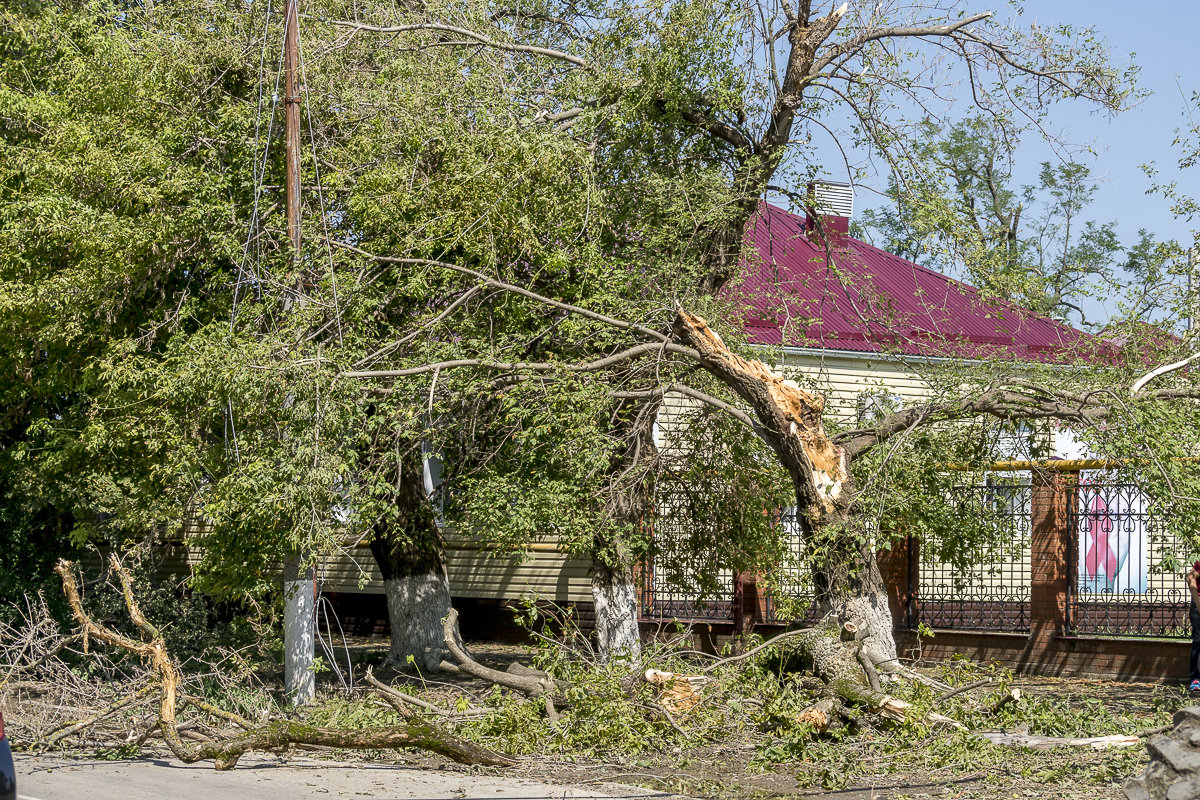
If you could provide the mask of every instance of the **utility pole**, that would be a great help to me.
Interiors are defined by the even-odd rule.
[[[306,705],[315,699],[314,651],[315,577],[311,567],[302,571],[303,557],[294,552],[288,556],[284,565],[284,597],[285,689],[295,705]],[[298,88],[299,50],[298,21],[298,0],[287,0],[285,16],[285,122],[286,198],[287,230],[292,249],[292,266],[297,276],[301,273],[300,190],[300,98]]]
[[[292,245],[293,265],[298,267],[301,247],[300,220],[300,99],[298,91],[299,47],[298,24],[298,0],[287,0],[285,19],[285,104],[286,152],[286,205],[288,236]]]

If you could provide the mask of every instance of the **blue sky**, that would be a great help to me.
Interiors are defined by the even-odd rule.
[[[1172,146],[1177,130],[1187,124],[1185,99],[1200,88],[1200,65],[1195,60],[1200,50],[1191,40],[1200,25],[1200,6],[1173,0],[1132,4],[1110,0],[1027,0],[1020,24],[1092,26],[1107,43],[1115,65],[1124,66],[1131,58],[1141,69],[1138,87],[1149,94],[1134,109],[1113,117],[1084,101],[1064,101],[1052,108],[1046,129],[1063,141],[1093,149],[1094,155],[1075,153],[1074,158],[1089,167],[1098,187],[1086,218],[1100,223],[1115,222],[1120,241],[1126,246],[1136,243],[1139,228],[1147,229],[1159,240],[1175,239],[1186,247],[1200,231],[1200,219],[1191,223],[1173,218],[1168,201],[1159,194],[1146,194],[1152,184],[1140,165],[1153,162],[1161,182],[1178,181],[1185,194],[1200,195],[1200,167],[1185,172],[1178,169],[1179,150]],[[1033,132],[1027,133],[1014,162],[1014,188],[1036,182],[1042,161],[1059,161],[1054,149]],[[888,202],[878,193],[886,187],[886,175],[878,175],[856,188],[855,213]],[[1084,301],[1090,321],[1101,322],[1118,311],[1117,297],[1096,296]],[[963,6],[968,13],[995,11],[999,17],[1011,17],[1007,0],[970,0]],[[843,164],[840,150],[818,138],[817,149],[827,164]],[[826,176],[834,180],[847,180],[843,169],[830,169]],[[852,161],[861,161],[861,154],[851,154]],[[973,113],[965,105],[960,115]]]
[[[1200,22],[1200,7],[1192,3],[1175,1],[1134,3],[1106,1],[1055,0],[1027,5],[1026,15],[1044,23],[1092,24],[1111,43],[1113,53],[1122,58],[1134,52],[1134,60],[1141,68],[1140,86],[1154,93],[1133,110],[1111,120],[1077,103],[1062,103],[1053,115],[1067,138],[1094,146],[1098,156],[1086,161],[1100,181],[1093,212],[1099,221],[1117,220],[1122,239],[1131,242],[1139,227],[1146,227],[1161,238],[1192,239],[1189,226],[1172,218],[1166,200],[1144,194],[1150,184],[1138,164],[1155,161],[1163,178],[1177,178],[1183,187],[1200,182],[1200,171],[1181,172],[1177,169],[1178,151],[1170,147],[1177,128],[1184,124],[1184,96],[1200,88],[1200,69],[1194,35]],[[1050,156],[1044,147],[1030,146],[1028,162],[1034,165]]]
[[[1152,231],[1158,239],[1192,240],[1190,225],[1173,219],[1166,199],[1145,193],[1151,184],[1139,165],[1154,161],[1163,180],[1178,179],[1186,192],[1200,194],[1200,169],[1180,173],[1177,167],[1179,152],[1171,147],[1176,129],[1184,125],[1184,97],[1200,87],[1200,64],[1194,63],[1198,50],[1191,38],[1200,26],[1200,6],[1182,2],[1119,3],[1112,0],[1056,0],[1041,2],[1027,2],[1022,23],[1037,22],[1044,26],[1065,23],[1078,27],[1093,25],[1108,42],[1116,64],[1126,64],[1130,55],[1141,68],[1139,87],[1152,93],[1134,109],[1114,118],[1082,101],[1061,102],[1052,110],[1048,128],[1069,142],[1092,147],[1097,155],[1080,154],[1076,159],[1088,165],[1099,182],[1090,217],[1099,222],[1116,221],[1122,242],[1133,243],[1140,227]],[[1051,148],[1030,133],[1018,152],[1015,175],[1017,185],[1035,183],[1041,162],[1057,160]],[[1006,16],[1005,0],[982,0],[966,4],[969,12],[993,10]],[[856,196],[856,210],[884,202],[872,192],[861,187]],[[868,182],[875,188],[883,188],[883,177]],[[830,175],[838,181],[845,176]],[[840,160],[834,151],[832,161]]]

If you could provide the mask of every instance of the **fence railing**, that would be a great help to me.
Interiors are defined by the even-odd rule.
[[[1072,551],[1069,559],[1073,569],[1068,602],[1070,629],[1078,635],[1177,637],[1190,636],[1189,617],[1190,595],[1179,568],[1190,563],[1187,546],[1170,533],[1161,516],[1155,513],[1151,499],[1136,486],[1111,473],[1082,473],[1069,500]]]
[[[677,487],[674,491],[664,492],[657,498],[656,512],[647,524],[654,543],[654,557],[643,564],[640,592],[640,612],[642,619],[652,621],[728,623],[734,618],[738,582],[733,571],[714,567],[712,561],[700,557],[693,542],[694,526],[705,524],[704,515],[695,508],[694,494]]]
[[[916,601],[917,621],[933,628],[990,631],[1023,632],[1030,629],[1032,498],[1031,484],[1025,475],[988,476],[979,484],[960,484],[954,487],[951,498],[958,512],[961,528],[954,537],[929,537],[921,542],[917,584],[908,588]]]
[[[910,565],[890,570],[890,579],[907,585],[896,587],[907,602],[896,623],[942,629],[987,632],[1028,633],[1040,611],[1033,600],[1036,583],[1048,603],[1067,609],[1063,633],[1079,636],[1187,637],[1190,598],[1180,566],[1192,563],[1189,548],[1168,531],[1149,496],[1111,469],[1060,470],[1047,482],[1046,475],[1011,469],[990,474],[978,482],[964,482],[952,490],[963,528],[944,541],[931,536],[904,549]],[[662,505],[654,527],[659,556],[643,570],[642,609],[643,619],[731,623],[737,628],[749,623],[780,624],[800,622],[813,616],[811,579],[804,567],[804,541],[794,517],[783,512],[777,520],[790,552],[772,575],[746,576],[727,570],[694,576],[691,587],[679,577],[704,568],[686,563],[688,549],[681,545],[690,533],[670,518],[670,503]]]
[[[711,560],[698,557],[688,540],[697,519],[690,508],[683,514],[688,499],[681,492],[672,492],[659,498],[658,512],[650,526],[655,556],[643,564],[640,591],[640,617],[646,621],[676,621],[684,623],[727,623],[739,628],[755,623],[790,624],[812,618],[814,613],[811,601],[814,595],[810,573],[805,566],[804,541],[793,509],[781,510],[772,521],[782,534],[786,551],[769,574],[747,574],[720,567],[713,569]]]

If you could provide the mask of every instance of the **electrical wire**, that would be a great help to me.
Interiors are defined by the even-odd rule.
[[[328,226],[328,215],[325,202],[319,162],[316,150],[312,124],[311,102],[306,75],[306,65],[303,48],[302,39],[297,37],[298,58],[302,89],[305,100],[305,114],[310,140],[310,148],[313,160],[315,179],[320,209],[320,213],[332,286],[335,318],[339,344],[344,344],[343,340],[336,274],[332,257],[332,248]]]
[[[314,608],[314,632],[332,670],[345,691],[352,691],[355,686],[353,665],[347,639],[339,619],[330,601],[322,594],[318,594],[317,602]],[[344,674],[338,665],[334,645],[332,628],[329,618],[331,612],[338,628],[338,634],[342,641],[342,648],[345,654],[346,671]],[[327,636],[322,634],[318,620],[323,617]]]
[[[249,282],[259,286],[262,282],[255,267],[261,266],[261,255],[260,208],[264,181],[274,129],[274,123],[279,103],[279,90],[284,71],[285,48],[281,46],[265,140],[260,137],[263,112],[265,80],[265,59],[268,48],[270,20],[273,8],[273,0],[268,0],[266,15],[263,31],[263,46],[261,50],[255,126],[254,200],[242,259],[238,266],[238,279],[235,285],[230,324],[231,334],[235,326],[242,287]],[[252,243],[255,248],[255,259],[251,265],[250,252]],[[258,159],[258,150],[261,142],[262,148],[262,158]]]

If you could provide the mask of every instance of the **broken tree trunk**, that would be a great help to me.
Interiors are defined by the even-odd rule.
[[[158,725],[169,748],[182,762],[189,763],[212,759],[219,770],[232,769],[242,755],[252,750],[275,750],[291,745],[316,745],[352,749],[384,749],[408,747],[436,752],[461,763],[506,767],[515,763],[511,758],[449,736],[432,723],[410,717],[402,726],[355,730],[323,728],[285,720],[273,721],[220,741],[185,744],[180,735],[177,717],[178,704],[182,699],[180,674],[168,652],[159,631],[145,619],[136,601],[130,576],[114,555],[109,562],[120,580],[128,613],[142,641],[135,641],[95,622],[84,610],[71,563],[61,559],[55,569],[63,583],[64,592],[76,621],[81,627],[85,642],[94,639],[137,655],[148,662],[161,687]]]
[[[854,483],[845,449],[835,446],[823,428],[824,397],[806,390],[759,361],[747,359],[731,352],[704,319],[679,308],[672,329],[677,341],[697,351],[701,365],[751,405],[761,425],[759,431],[791,477],[797,504],[797,519],[813,557],[812,568],[819,616],[831,616],[841,623],[852,623],[860,633],[861,650],[872,665],[885,671],[895,661],[897,653],[887,596],[868,531],[856,513]]]

